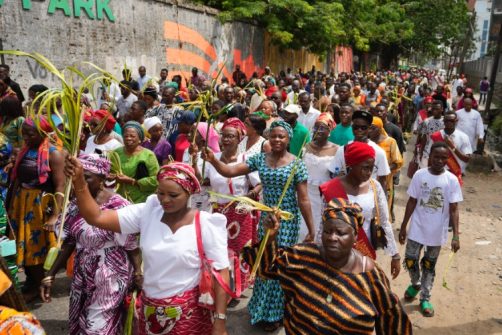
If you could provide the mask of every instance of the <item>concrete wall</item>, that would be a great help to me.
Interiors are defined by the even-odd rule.
[[[255,71],[260,71],[264,66],[264,32],[261,28],[244,23],[220,24],[215,15],[215,10],[183,3],[177,6],[168,0],[96,0],[96,3],[108,3],[114,22],[105,14],[101,13],[102,19],[98,21],[95,0],[64,0],[30,1],[31,9],[24,9],[22,0],[0,1],[0,31],[4,49],[15,49],[30,52],[38,52],[46,56],[59,67],[83,61],[90,61],[110,71],[119,77],[125,65],[133,69],[133,77],[137,76],[137,68],[141,65],[145,65],[149,76],[157,76],[161,68],[168,67],[171,76],[179,72],[188,77],[192,66],[198,66],[205,74],[214,75],[218,68],[226,64],[223,74],[230,77],[235,64],[241,64],[241,68],[249,75]],[[5,62],[11,66],[11,77],[20,83],[24,90],[34,83],[55,84],[54,80],[46,71],[33,61],[25,58],[5,56]],[[94,20],[84,10],[80,10],[80,17],[76,17],[78,8],[74,4],[91,3]],[[61,9],[55,9],[53,14],[48,13],[53,2],[69,9],[69,13]]]

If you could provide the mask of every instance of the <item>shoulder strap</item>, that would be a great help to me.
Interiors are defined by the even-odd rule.
[[[380,218],[379,205],[378,201],[377,188],[373,179],[370,179],[370,185],[372,189],[373,193],[375,206],[376,212],[375,223],[376,225],[380,225]]]
[[[233,298],[238,298],[241,294],[240,290],[234,293],[229,286],[223,279],[218,271],[216,271],[212,265],[213,261],[207,258],[204,250],[201,233],[200,216],[200,211],[197,210],[195,216],[195,226],[197,241],[197,246],[200,258],[201,258],[201,263],[207,262],[210,266],[212,274],[219,284],[225,291],[227,294]],[[238,269],[235,270],[238,271]]]
[[[207,258],[206,257],[203,246],[201,233],[200,218],[200,211],[197,210],[195,214],[195,228],[196,232],[197,246],[199,254],[201,260],[205,260]]]

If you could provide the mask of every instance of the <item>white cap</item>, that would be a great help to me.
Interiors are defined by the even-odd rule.
[[[143,124],[144,128],[148,131],[150,129],[154,126],[158,124],[162,124],[161,120],[158,117],[154,116],[146,119],[145,119]]]
[[[301,107],[299,105],[295,104],[290,104],[284,108],[285,111],[289,113],[294,114],[300,115],[301,109]]]

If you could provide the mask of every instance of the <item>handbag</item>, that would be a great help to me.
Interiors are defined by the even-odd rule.
[[[214,288],[218,283],[231,298],[240,298],[241,292],[240,284],[239,286],[235,285],[235,291],[233,291],[220,275],[219,272],[214,269],[212,260],[208,259],[204,250],[202,241],[200,221],[200,213],[198,210],[195,215],[195,226],[198,252],[201,259],[201,273],[199,287],[200,295],[198,301],[198,306],[211,310],[215,310],[215,293]],[[239,267],[235,268],[235,264],[234,262],[235,274],[240,274]],[[238,257],[233,257],[233,261],[237,258],[238,261]]]
[[[388,242],[383,229],[380,222],[380,213],[378,199],[376,186],[374,181],[370,179],[370,185],[373,191],[376,213],[375,217],[371,221],[370,225],[371,241],[372,245],[375,250],[379,249],[383,249],[387,247]]]
[[[145,162],[141,161],[142,162],[139,162],[137,166],[136,171],[134,178],[137,181],[150,176],[149,175],[148,169]]]

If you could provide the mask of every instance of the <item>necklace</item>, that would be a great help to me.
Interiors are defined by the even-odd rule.
[[[333,297],[332,292],[333,292],[335,287],[340,285],[335,281],[335,282],[329,284],[328,294],[326,296],[326,302],[328,303],[332,303],[333,299]],[[356,258],[354,254],[354,252],[352,249],[351,254],[355,257],[352,257],[352,263],[350,267],[351,268],[353,268]],[[325,276],[325,281],[328,282],[328,275]],[[332,279],[335,279],[339,276],[337,275]],[[342,268],[346,266],[348,264],[345,264]],[[325,258],[325,259],[327,263],[326,256]],[[341,271],[341,270],[342,269],[338,270]]]

